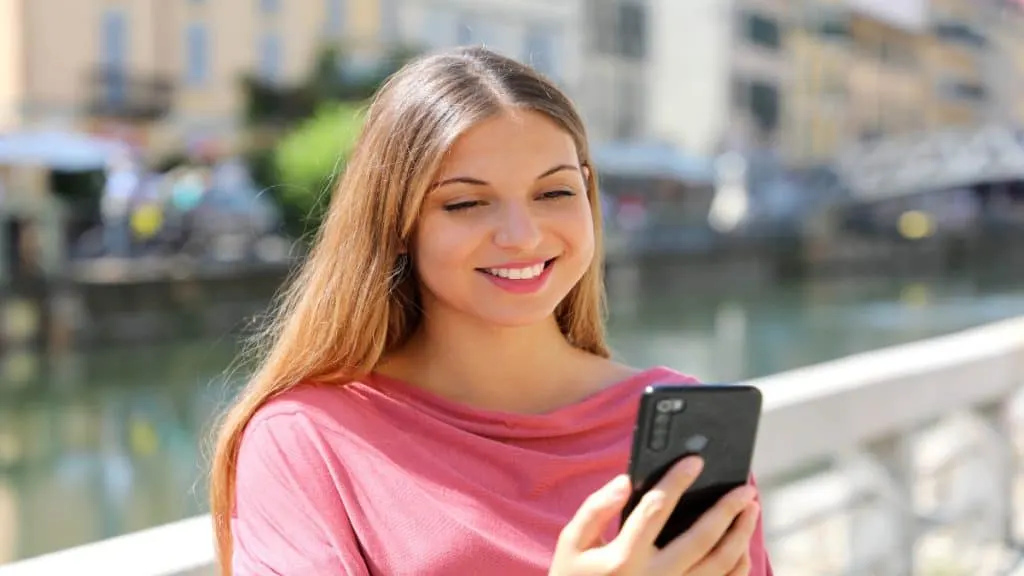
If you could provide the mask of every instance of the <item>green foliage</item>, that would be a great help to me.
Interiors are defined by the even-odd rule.
[[[319,225],[331,188],[342,170],[362,125],[361,108],[385,80],[418,53],[414,48],[397,46],[369,69],[358,66],[336,47],[328,46],[319,51],[307,78],[297,85],[283,86],[266,82],[254,76],[245,76],[241,82],[245,104],[245,120],[257,142],[246,153],[247,163],[255,181],[269,192],[282,211],[286,230],[291,234],[300,236]]]
[[[363,124],[363,104],[347,102],[323,104],[311,118],[304,121],[282,138],[275,148],[273,154],[273,170],[279,182],[275,195],[286,212],[285,219],[301,224],[305,229],[315,228],[321,220],[337,176],[341,173],[358,137]]]

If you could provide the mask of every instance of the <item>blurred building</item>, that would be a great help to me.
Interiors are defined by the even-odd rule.
[[[831,159],[844,144],[852,140],[917,131],[927,128],[929,95],[927,63],[922,57],[929,38],[927,26],[927,3],[923,0],[903,0],[898,2],[875,0],[810,0],[803,2],[790,35],[791,52],[797,72],[789,109],[785,152],[795,162]]]
[[[730,122],[724,145],[729,146],[762,145],[775,146],[783,127],[784,111],[790,97],[789,90],[795,78],[792,60],[786,45],[786,31],[792,18],[793,0],[738,0],[732,4],[734,11],[728,19],[731,28],[729,68]]]
[[[854,124],[850,110],[852,106],[849,85],[849,76],[854,60],[851,31],[845,7],[840,3],[823,0],[819,2],[806,2],[797,10],[788,38],[790,52],[796,71],[787,108],[784,147],[789,156],[798,159],[825,157],[837,150],[853,131]]]
[[[929,14],[931,34],[924,46],[923,52],[931,93],[929,105],[929,125],[935,127],[978,125],[998,117],[1002,103],[997,99],[993,84],[997,74],[1008,74],[1008,69],[999,72],[990,66],[993,59],[998,57],[998,51],[991,36],[991,27],[995,22],[996,2],[989,0],[932,0]]]
[[[378,45],[392,34],[387,24],[396,20],[388,11],[394,0],[180,0],[125,0],[118,2],[99,0],[1,0],[0,5],[0,130],[22,125],[60,124],[86,128],[96,132],[115,132],[144,146],[167,141],[201,142],[231,134],[236,128],[241,105],[239,79],[248,72],[272,81],[289,81],[301,77],[311,64],[316,49],[325,41],[344,41],[358,45]]]
[[[795,69],[784,150],[794,162],[832,159],[846,142],[947,128],[972,128],[991,122],[1019,122],[1024,74],[1018,55],[1024,42],[1020,10],[1011,8],[1005,0],[803,0],[788,38]]]
[[[991,19],[991,25],[989,29],[991,41],[994,48],[988,71],[989,82],[1001,113],[998,119],[1024,126],[1024,0],[998,0],[996,8]]]
[[[651,119],[647,128],[650,137],[700,155],[712,155],[724,147],[739,148],[778,139],[793,71],[786,49],[784,32],[790,17],[791,3],[786,0],[739,0],[733,3],[710,0],[651,0],[651,59],[647,105]]]
[[[651,77],[655,72],[652,66],[653,50],[651,28],[655,23],[651,5],[658,0],[579,0],[582,32],[580,86],[576,97],[587,121],[591,136],[596,141],[637,141],[649,136],[650,123],[665,120],[659,116],[660,110],[652,110],[650,96]]]
[[[379,0],[393,5],[396,18],[390,23],[396,39],[402,42],[427,49],[441,49],[464,45],[484,45],[505,55],[528,63],[575,95],[580,83],[580,68],[581,22],[580,2],[576,0],[555,2],[540,0]]]

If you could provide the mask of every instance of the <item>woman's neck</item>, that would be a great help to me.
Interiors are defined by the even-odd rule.
[[[443,321],[426,321],[403,349],[385,359],[379,369],[384,374],[398,378],[437,395],[476,408],[509,412],[542,413],[573,402],[592,393],[604,384],[603,379],[595,376],[595,364],[606,362],[574,347],[566,340],[553,317],[541,323],[520,327],[497,327],[480,323],[471,319],[446,317]]]

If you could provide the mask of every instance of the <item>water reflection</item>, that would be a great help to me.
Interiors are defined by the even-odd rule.
[[[229,344],[203,344],[147,350],[109,351],[56,359],[27,387],[5,388],[0,405],[0,483],[14,492],[14,511],[0,527],[1,549],[12,549],[4,560],[30,556],[144,528],[204,511],[201,447],[205,441],[205,425],[226,396],[228,387],[219,376],[235,352]]]
[[[653,292],[641,299],[634,315],[613,318],[611,336],[615,350],[635,365],[665,364],[708,381],[730,381],[769,374],[826,360],[953,331],[1002,318],[1024,314],[1024,289],[980,285],[970,282],[943,284],[874,282],[856,285],[810,284],[745,298],[712,299],[702,302]]]
[[[0,563],[47,552],[179,519],[205,510],[204,457],[208,419],[224,404],[237,378],[229,385],[222,374],[236,352],[232,343],[224,340],[162,347],[98,351],[41,362],[38,358],[23,362],[17,378],[0,378]],[[646,289],[632,313],[612,318],[613,347],[634,365],[666,364],[709,381],[729,381],[773,372],[952,330],[1006,316],[1024,314],[1024,291],[1001,291],[965,283],[940,285],[806,285],[745,298],[681,298],[667,289]]]

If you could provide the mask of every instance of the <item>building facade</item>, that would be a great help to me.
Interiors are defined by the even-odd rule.
[[[997,6],[993,1],[979,2],[975,0],[932,0],[930,6],[930,35],[923,48],[922,58],[925,62],[930,90],[929,126],[971,126],[997,119],[1001,114],[1002,104],[997,96],[996,73],[992,66],[999,55],[990,28],[996,22]]]
[[[99,132],[116,131],[146,146],[165,140],[178,141],[232,133],[236,127],[241,105],[240,77],[244,74],[254,74],[268,81],[291,82],[306,74],[317,50],[323,43],[342,42],[359,46],[379,46],[386,38],[386,0],[305,0],[299,3],[282,0],[80,0],[4,0],[0,5],[0,106],[0,130],[37,125],[71,126]]]
[[[577,88],[579,83],[579,6],[577,2],[546,2],[541,0],[388,0],[397,7],[396,18],[392,24],[395,35],[404,41],[429,50],[435,50],[464,45],[483,45],[508,56],[529,64],[571,92]]]
[[[828,155],[835,151],[854,130],[855,124],[851,115],[851,96],[849,88],[849,76],[853,63],[852,39],[845,11],[838,3],[823,2],[819,4],[804,4],[795,15],[787,40],[795,71],[786,112],[786,128],[783,149],[790,158],[802,159]]]
[[[996,118],[1003,122],[1024,126],[1024,0],[999,0],[990,20],[991,24],[988,28],[990,41],[993,47],[987,73],[988,83],[991,88],[992,96],[1000,112]]]
[[[785,110],[788,105],[795,76],[791,57],[786,44],[786,33],[793,16],[793,0],[736,0],[730,20],[732,31],[731,38],[730,117],[739,121],[733,128],[734,139],[739,138],[739,145],[778,146],[784,130]]]
[[[530,63],[575,93],[579,91],[579,2],[547,2],[538,0],[77,0],[0,0],[0,130],[42,124],[71,126],[96,132],[116,132],[146,147],[173,147],[176,143],[236,137],[243,104],[240,78],[249,73],[266,82],[294,83],[306,77],[320,47],[337,43],[349,57],[348,64],[371,63],[390,47],[437,48],[480,43]]]
[[[796,72],[787,118],[787,137],[783,147],[787,157],[795,163],[826,161],[833,158],[845,144],[856,140],[923,130],[929,126],[929,62],[924,56],[929,37],[926,20],[926,4],[921,0],[884,3],[877,0],[808,0],[801,3],[788,37]]]
[[[586,119],[591,138],[597,142],[641,140],[648,136],[652,115],[649,105],[652,46],[653,4],[658,0],[578,0],[581,31],[580,60],[580,82],[575,97]]]
[[[953,128],[978,127],[987,123],[1015,123],[1024,119],[1020,112],[1024,75],[1019,56],[1024,40],[1021,4],[997,0],[903,0],[895,3],[878,0],[805,0],[800,6],[788,38],[795,71],[784,150],[789,158],[797,163],[826,161],[834,157],[845,144],[873,138]]]
[[[653,0],[650,30],[649,86],[646,107],[649,117],[647,134],[650,138],[695,154],[709,154],[715,149],[730,126],[731,111],[730,102],[731,51],[730,47],[733,29],[720,0],[691,0],[684,2],[669,0]]]
[[[785,31],[791,16],[791,4],[786,0],[738,0],[731,2],[716,0],[650,0],[650,56],[646,66],[646,110],[649,118],[644,127],[646,136],[697,155],[708,156],[727,148],[774,145],[781,139],[785,128],[785,112],[795,72],[786,45]]]

